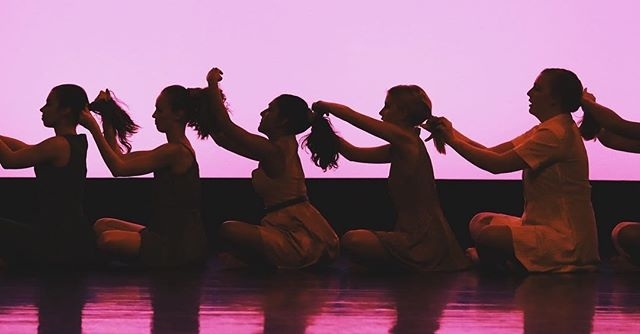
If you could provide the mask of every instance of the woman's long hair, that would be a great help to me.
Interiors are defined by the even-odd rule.
[[[89,109],[102,117],[101,118],[104,125],[105,120],[111,124],[116,134],[116,136],[120,144],[125,147],[127,153],[130,152],[132,147],[128,138],[139,130],[139,126],[134,122],[126,111],[120,105],[127,105],[119,100],[112,91],[107,89],[106,92],[110,95],[111,99],[97,99],[89,104]]]
[[[164,88],[162,92],[168,97],[170,107],[174,110],[181,110],[185,111],[186,121],[187,125],[195,130],[199,139],[205,139],[211,135],[215,128],[213,121],[213,112],[208,108],[214,108],[210,102],[209,90],[206,88],[186,88],[180,85],[172,85]],[[225,109],[224,112],[228,112],[226,105],[226,97],[220,89],[221,98]]]
[[[301,146],[309,149],[313,163],[324,171],[338,167],[337,163],[339,156],[339,138],[335,132],[328,118],[324,115],[319,114],[312,111],[304,100],[298,96],[287,94],[281,94],[274,101],[278,108],[280,115],[285,119],[290,134],[296,135],[301,133],[311,127],[310,133],[304,136],[301,142]]]

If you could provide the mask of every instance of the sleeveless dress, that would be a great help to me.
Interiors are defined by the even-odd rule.
[[[281,268],[304,268],[315,264],[331,262],[337,258],[339,251],[339,240],[334,230],[322,214],[306,199],[307,191],[304,174],[297,152],[297,144],[285,153],[285,165],[288,171],[278,178],[271,178],[259,167],[252,171],[252,184],[256,192],[262,199],[267,212],[261,220],[259,230],[265,249],[265,255],[272,263]]]
[[[23,224],[3,220],[0,229],[0,233],[3,237],[12,238],[13,250],[19,252],[11,254],[11,250],[6,255],[9,261],[17,264],[54,265],[77,265],[88,264],[95,259],[96,254],[95,239],[91,224],[85,216],[84,207],[84,196],[86,176],[86,155],[88,146],[85,134],[78,135],[63,135],[70,147],[70,157],[67,165],[59,167],[43,163],[34,166],[36,190],[37,213],[33,224]]]
[[[466,257],[441,208],[434,177],[432,164],[423,141],[416,135],[414,139],[416,147],[415,163],[406,170],[399,172],[397,164],[391,164],[388,180],[388,187],[393,206],[396,212],[396,220],[392,231],[371,231],[376,235],[383,246],[394,258],[407,267],[419,271],[455,271],[467,269],[471,266],[470,260]],[[395,151],[392,146],[392,161],[399,152]]]
[[[152,219],[141,232],[140,260],[145,267],[174,267],[196,265],[201,265],[206,260],[207,246],[207,240],[201,213],[202,197],[198,163],[194,155],[192,165],[187,171],[181,174],[173,174],[168,167],[155,172],[152,189]]]

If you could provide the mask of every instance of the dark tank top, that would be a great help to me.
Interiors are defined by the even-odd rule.
[[[195,214],[199,217],[201,210],[201,181],[199,175],[199,167],[195,157],[193,163],[187,171],[181,174],[173,174],[169,168],[165,168],[154,172],[152,192],[152,198],[153,218],[146,227],[157,233],[165,235],[170,235],[176,229],[182,229],[181,224],[177,224],[174,219]]]
[[[48,259],[53,262],[64,262],[88,256],[88,251],[93,249],[93,235],[91,224],[86,218],[84,210],[84,194],[87,169],[86,160],[88,144],[84,134],[62,136],[67,140],[70,147],[70,155],[67,165],[59,167],[46,163],[34,165],[34,170],[36,177],[36,198],[38,205],[36,225],[42,236],[42,243],[47,250],[44,255]]]
[[[152,189],[152,218],[141,233],[142,239],[140,255],[143,264],[150,266],[177,266],[197,264],[205,258],[207,241],[201,214],[201,181],[199,175],[199,167],[194,155],[193,163],[188,170],[180,174],[173,174],[169,168],[164,168],[155,172]]]

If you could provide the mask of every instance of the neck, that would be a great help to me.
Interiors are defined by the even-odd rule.
[[[76,135],[77,133],[76,128],[75,126],[67,125],[62,125],[54,128],[55,135],[59,136],[64,135]]]
[[[186,128],[183,127],[179,128],[174,128],[167,131],[165,133],[167,140],[167,142],[172,143],[182,143],[186,141],[187,141],[185,133],[185,129]]]
[[[541,123],[556,116],[561,114],[565,114],[566,112],[562,110],[555,108],[553,109],[549,109],[549,111],[544,113],[545,114],[537,115],[536,116]]]

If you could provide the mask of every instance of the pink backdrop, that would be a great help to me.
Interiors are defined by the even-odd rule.
[[[299,94],[310,103],[318,99],[341,102],[377,118],[387,89],[395,84],[417,84],[423,87],[434,101],[434,113],[447,116],[460,131],[488,147],[510,139],[538,122],[528,112],[527,92],[538,73],[546,67],[564,67],[576,72],[601,103],[609,105],[625,117],[640,120],[635,107],[635,83],[640,73],[638,41],[640,22],[635,18],[640,6],[631,0],[606,3],[580,0],[523,2],[517,1],[396,1],[392,2],[328,0],[311,4],[302,0],[213,2],[189,0],[177,1],[103,1],[69,0],[61,1],[3,0],[0,4],[0,36],[2,44],[0,114],[0,133],[34,144],[52,135],[52,130],[42,127],[39,110],[52,86],[69,82],[83,86],[92,99],[100,89],[109,88],[128,104],[133,117],[143,128],[133,139],[134,149],[152,149],[165,140],[155,129],[151,116],[157,94],[166,85],[204,86],[207,69],[218,65],[225,73],[223,85],[233,111],[232,119],[253,132],[257,128],[260,111],[279,93]],[[612,151],[590,141],[587,145],[591,163],[592,180],[639,180],[640,155]],[[190,131],[198,153],[203,177],[248,177],[255,163],[218,148],[212,141],[197,141]],[[437,179],[518,179],[519,173],[492,175],[473,166],[453,152],[441,157],[429,143]],[[302,153],[308,177],[386,177],[387,165],[366,165],[343,161],[339,170],[324,173],[309,162],[307,153]],[[335,128],[347,139],[359,145],[379,145],[380,140],[334,119]],[[111,177],[92,142],[89,154],[89,177]],[[0,170],[0,177],[33,176],[33,170]]]

